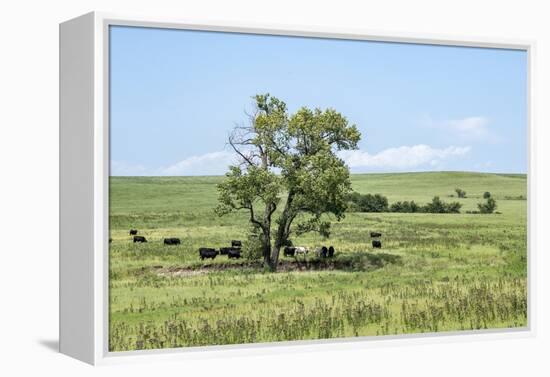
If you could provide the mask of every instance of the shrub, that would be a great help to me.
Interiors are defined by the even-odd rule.
[[[462,206],[463,205],[457,202],[446,203],[441,200],[439,196],[435,196],[432,200],[432,202],[427,204],[422,207],[422,212],[431,213],[459,213]]]
[[[398,201],[398,202],[393,203],[390,207],[390,212],[399,212],[404,213],[408,211],[406,211],[405,202]]]
[[[427,204],[423,207],[424,212],[433,213],[445,213],[445,207],[444,202],[440,200],[439,196],[435,196],[432,200],[432,202]]]
[[[487,203],[479,203],[478,206],[479,212],[484,214],[488,214],[493,213],[497,206],[496,202],[493,198],[489,197],[486,202]]]
[[[359,205],[354,202],[350,201],[349,203],[348,201],[347,210],[349,212],[361,212],[361,207],[360,209]]]
[[[505,196],[504,199],[507,200],[526,200],[527,198],[525,196],[521,195],[517,196]]]
[[[457,194],[458,198],[466,198],[466,191],[463,190],[459,188],[456,188],[455,191]]]
[[[263,244],[261,240],[262,234],[258,228],[259,227],[251,227],[247,236],[247,238],[243,243],[242,250],[242,254],[245,259],[252,260],[261,260],[263,256],[262,253],[262,246]]]
[[[362,196],[359,202],[359,206],[363,212],[388,212],[388,202],[387,198],[379,194],[371,195],[372,194],[367,194]]]
[[[463,205],[457,202],[452,202],[447,204],[446,205],[446,213],[460,213],[460,209],[462,206]]]
[[[348,196],[348,200],[351,202],[348,206],[348,210],[352,211],[361,212],[388,212],[388,201],[386,197],[382,195],[378,194],[367,194],[363,195],[356,192],[354,192]]]
[[[421,208],[413,201],[407,202],[409,201],[400,201],[393,203],[390,207],[390,212],[409,213],[414,213],[419,212]]]
[[[358,203],[361,198],[362,195],[359,193],[354,191],[348,195],[348,201],[349,201],[356,204],[357,203]]]

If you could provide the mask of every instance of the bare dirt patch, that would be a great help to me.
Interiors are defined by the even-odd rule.
[[[400,263],[401,257],[396,255],[382,253],[378,254],[366,253],[361,253],[355,256],[342,258],[302,260],[297,258],[293,260],[281,260],[278,265],[277,272],[335,271],[336,270],[349,271],[369,271],[384,267],[387,263]],[[244,261],[236,263],[218,263],[206,264],[199,266],[173,266],[169,267],[157,266],[152,267],[153,272],[160,276],[169,277],[189,277],[201,275],[214,272],[231,271],[248,272],[262,272],[264,269],[261,262],[253,261]]]

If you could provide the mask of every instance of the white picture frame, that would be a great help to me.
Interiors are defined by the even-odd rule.
[[[533,248],[533,226],[536,197],[534,180],[535,130],[533,122],[534,105],[533,96],[535,42],[526,40],[503,40],[431,35],[415,33],[395,33],[350,29],[287,25],[275,25],[227,22],[205,22],[198,20],[177,20],[93,12],[60,24],[60,352],[91,364],[103,364],[141,361],[153,359],[220,357],[242,354],[263,354],[273,352],[294,352],[308,350],[345,349],[356,347],[376,347],[385,345],[430,342],[468,341],[488,338],[493,339],[534,336],[536,332],[534,270],[536,252]],[[200,347],[112,353],[108,350],[108,228],[109,136],[109,29],[110,25],[118,25],[181,29],[361,40],[526,50],[528,57],[528,198],[528,327],[510,330],[462,331],[453,333],[366,337],[331,340]]]

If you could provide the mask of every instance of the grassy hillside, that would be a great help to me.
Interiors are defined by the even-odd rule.
[[[369,174],[352,176],[354,190],[363,193],[381,193],[391,201],[412,200],[423,205],[436,195],[447,201],[456,200],[463,204],[462,212],[476,209],[486,190],[497,200],[499,214],[445,214],[349,213],[341,223],[335,223],[329,241],[312,234],[293,239],[295,243],[313,248],[320,245],[334,245],[337,251],[334,261],[313,270],[317,258],[311,255],[300,261],[303,271],[298,271],[293,258],[283,258],[289,269],[275,274],[265,273],[253,264],[220,256],[213,261],[199,261],[197,249],[202,246],[225,247],[231,239],[244,239],[248,225],[246,213],[218,218],[211,210],[216,204],[216,185],[224,177],[111,177],[110,204],[110,223],[112,242],[110,248],[110,349],[119,350],[334,337],[526,326],[526,221],[527,217],[526,176],[452,172],[431,173]],[[381,251],[372,249],[368,233],[374,230],[383,232]],[[150,241],[145,244],[133,244],[128,234],[129,228],[135,228]],[[181,237],[181,246],[163,246],[163,237]],[[451,197],[458,186],[467,192],[467,199]]]

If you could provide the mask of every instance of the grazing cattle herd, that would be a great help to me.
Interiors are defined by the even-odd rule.
[[[241,258],[242,244],[241,240],[231,240],[231,247],[220,247],[218,251],[216,248],[203,247],[199,248],[199,256],[201,260],[208,259],[213,259],[218,255],[227,255],[229,259],[237,259]],[[292,246],[292,244],[289,240],[288,246],[284,246],[283,253],[285,257],[295,257],[301,254],[305,256],[309,253],[309,248],[302,246]],[[315,249],[315,256],[323,258],[332,258],[335,253],[335,248],[332,246],[323,246]],[[383,235],[379,232],[370,232],[370,238],[376,238],[372,240],[372,248],[381,248],[382,244],[379,238]],[[130,229],[129,235],[133,236],[133,243],[144,243],[148,240],[143,236],[137,235],[138,231],[137,229]],[[163,239],[164,245],[180,245],[182,241],[178,238],[172,237]],[[112,242],[110,238],[108,242]]]
[[[299,254],[303,254],[304,256],[309,253],[309,249],[307,247],[297,246],[286,246],[283,250],[283,255],[291,257],[297,256]],[[325,245],[315,250],[315,255],[319,257],[324,257],[322,258],[328,257],[330,258],[334,256],[335,250],[333,246],[330,246],[328,249]]]
[[[285,256],[289,256],[293,257],[299,254],[303,254],[304,256],[309,253],[309,249],[307,247],[297,246],[286,246],[283,250],[284,257]]]
[[[237,259],[241,258],[242,241],[238,240],[231,240],[231,247],[222,247],[217,250],[215,248],[211,248],[203,247],[199,248],[199,257],[203,260],[208,258],[213,259],[218,255],[227,255],[229,259]]]
[[[331,258],[333,257],[335,252],[335,248],[332,246],[331,246],[327,248],[326,246],[322,246],[322,247],[316,249],[315,252],[316,256],[323,258]]]

